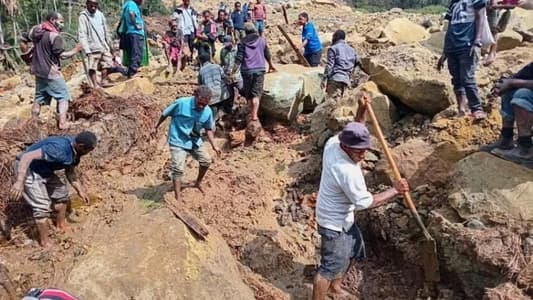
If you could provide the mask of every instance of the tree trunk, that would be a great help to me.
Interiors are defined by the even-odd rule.
[[[4,42],[4,34],[2,24],[2,19],[0,14],[0,46],[3,46]]]
[[[14,45],[17,45],[17,28],[16,15],[13,15],[13,40]]]
[[[53,7],[54,11],[58,12],[57,11],[57,9],[56,0],[53,0]]]
[[[68,29],[70,33],[71,31],[71,27],[72,21],[71,23],[72,7],[72,0],[68,0]]]

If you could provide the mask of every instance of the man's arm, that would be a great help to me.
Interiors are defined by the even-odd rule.
[[[264,55],[266,60],[267,60],[269,67],[269,72],[271,72],[276,71],[276,70],[272,62],[272,56],[269,48],[267,44],[265,44]]]
[[[81,199],[85,201],[85,203],[89,204],[89,198],[85,191],[85,189],[78,177],[77,173],[76,172],[75,167],[70,167],[65,170],[65,174],[69,182],[76,191],[80,197]]]
[[[218,148],[215,143],[214,132],[213,130],[206,130],[206,134],[209,142],[211,145],[213,149],[216,153],[218,155],[220,154],[220,150]]]
[[[365,123],[365,116],[367,108],[367,107],[371,102],[371,96],[366,91],[362,91],[362,93],[358,101],[358,107],[354,118],[354,122]]]
[[[397,196],[400,194],[395,188],[390,188],[385,191],[374,195],[373,196],[373,202],[369,209],[375,208],[383,205],[386,204],[392,200]]]
[[[514,79],[510,79],[510,85],[512,89],[522,88],[533,89],[533,80]]]
[[[90,53],[90,49],[88,39],[88,29],[87,18],[84,14],[80,14],[79,18],[78,33],[79,42],[81,45],[85,53]]]
[[[39,149],[23,154],[20,159],[17,170],[17,176],[16,181],[13,186],[10,192],[10,196],[11,200],[18,200],[22,196],[23,190],[24,180],[29,166],[33,160],[40,159],[43,157],[43,153],[42,149]]]
[[[335,59],[335,54],[333,49],[331,48],[330,47],[327,51],[327,60],[324,72],[323,82],[326,82],[330,77],[333,70]]]
[[[475,43],[477,43],[481,41],[481,35],[483,30],[484,20],[486,12],[486,8],[484,7],[481,8],[476,10],[475,24],[476,32],[475,39]]]
[[[139,26],[136,22],[136,16],[134,11],[130,10],[129,12],[130,20],[133,26],[138,30],[140,30]]]

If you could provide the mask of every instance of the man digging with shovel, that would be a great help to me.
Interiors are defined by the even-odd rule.
[[[354,211],[381,206],[393,200],[397,196],[409,190],[407,182],[404,178],[395,182],[394,187],[373,196],[367,189],[360,163],[364,159],[366,150],[370,149],[370,134],[364,123],[364,116],[370,101],[369,96],[365,95],[359,99],[359,106],[354,122],[347,124],[340,134],[331,138],[324,148],[322,173],[316,209],[316,218],[321,239],[321,257],[320,266],[314,280],[313,289],[313,300],[319,300],[326,299],[328,292],[343,295],[349,294],[342,289],[342,281],[352,259],[365,258],[365,248],[361,233],[354,219]]]

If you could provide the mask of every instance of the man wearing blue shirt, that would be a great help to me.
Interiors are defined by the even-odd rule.
[[[54,209],[57,213],[56,225],[60,231],[66,231],[66,203],[70,200],[68,187],[55,173],[55,171],[64,170],[67,178],[82,200],[88,203],[89,199],[75,172],[75,167],[79,164],[81,156],[86,155],[96,147],[97,137],[91,132],[83,132],[75,136],[65,136],[49,137],[30,146],[22,154],[17,157],[15,164],[15,171],[16,181],[11,190],[10,196],[12,200],[18,200],[22,195],[31,207],[35,218],[40,238],[40,244],[44,247],[50,247],[47,218],[49,218]]]
[[[231,18],[234,28],[234,38],[238,41],[245,37],[244,26],[246,22],[246,12],[242,10],[241,9],[241,4],[240,2],[236,2],[234,6],[234,10],[231,14]]]
[[[309,21],[309,17],[307,13],[304,12],[298,15],[298,24],[303,26],[302,29],[302,47],[304,51],[304,56],[307,61],[311,67],[317,67],[320,63],[322,52],[322,46],[320,40],[313,23]]]
[[[192,97],[183,97],[178,99],[164,110],[158,122],[152,132],[152,139],[156,136],[158,128],[169,116],[171,119],[168,134],[168,142],[170,146],[171,158],[171,175],[175,191],[175,199],[180,202],[181,180],[184,171],[187,154],[191,154],[199,163],[199,171],[195,186],[202,192],[201,183],[212,161],[209,155],[203,146],[203,141],[201,135],[201,131],[205,129],[208,140],[216,154],[219,155],[220,151],[214,143],[214,132],[215,128],[212,110],[208,105],[211,99],[211,90],[206,86],[199,86]]]
[[[136,74],[141,64],[144,47],[144,21],[143,21],[140,7],[142,6],[143,0],[128,0],[124,5],[122,9],[122,20],[126,27],[127,46],[126,50],[130,59],[130,63],[128,66],[128,76],[130,77]]]
[[[478,91],[475,74],[477,63],[480,57],[482,44],[481,41],[481,36],[487,3],[486,0],[452,0],[446,17],[449,21],[449,27],[446,33],[444,44],[444,53],[438,64],[438,69],[442,68],[445,59],[448,59],[448,68],[452,79],[452,83],[458,104],[459,116],[465,115],[466,111],[465,106],[467,102],[474,119],[482,119],[486,118],[486,114],[482,109],[480,98]]]

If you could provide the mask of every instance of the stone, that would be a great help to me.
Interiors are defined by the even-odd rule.
[[[399,118],[395,105],[390,100],[386,95],[381,92],[376,84],[371,81],[369,81],[361,85],[361,88],[366,91],[369,92],[372,98],[372,107],[377,118],[380,126],[382,130],[386,135],[389,134],[392,129],[393,125]],[[370,124],[369,129],[371,133],[375,133],[375,129]],[[357,96],[356,99],[360,99]]]
[[[446,148],[443,144],[435,146],[417,138],[418,139],[411,139],[400,145],[392,149],[392,154],[403,177],[407,179],[411,187],[417,187],[425,184],[442,185],[446,183],[451,174],[451,170],[456,157],[450,154],[450,149]],[[386,159],[381,159],[376,166],[372,182],[379,182],[392,183],[394,178],[389,165]]]
[[[533,12],[532,10],[528,10],[518,7],[517,7],[512,10],[511,17],[508,24],[507,29],[512,29],[516,28],[527,31],[533,29]]]
[[[264,93],[261,99],[261,111],[266,114],[278,120],[292,122],[304,108],[304,104],[307,109],[313,109],[319,104],[323,102],[325,96],[320,86],[323,68],[307,68],[300,65],[290,64],[288,65],[281,65],[277,66],[277,72],[266,74],[264,88]]]
[[[453,103],[454,99],[452,87],[447,73],[439,73],[434,70],[437,60],[437,56],[426,48],[407,45],[402,45],[390,48],[388,51],[383,51],[379,56],[365,57],[362,60],[362,67],[365,72],[371,76],[372,80],[378,85],[380,90],[386,94],[395,97],[416,112],[432,116],[447,108]]]
[[[509,29],[508,29],[503,32],[497,35],[497,50],[500,51],[509,50],[517,47],[521,44],[523,39],[522,35],[513,30]]]
[[[496,157],[487,153],[480,152],[471,155],[462,160],[457,164],[452,177],[452,186],[448,200],[450,204],[462,218],[467,219],[475,218],[483,222],[490,220],[507,220],[511,219],[529,221],[533,220],[533,204],[530,199],[533,194],[533,170]],[[501,176],[504,174],[512,174],[512,176]]]
[[[22,79],[20,76],[16,75],[15,75],[0,81],[0,90],[9,90],[13,89],[22,83]]]
[[[365,35],[365,39],[370,43],[377,43],[379,38],[381,38],[383,33],[383,29],[376,28],[366,34]]]
[[[142,93],[149,95],[153,94],[155,91],[155,87],[152,83],[148,78],[140,77],[134,77],[134,78],[118,83],[114,86],[105,89],[106,92],[112,95],[117,96],[125,97],[133,95],[142,91]]]
[[[433,26],[428,29],[429,33],[433,34],[434,33],[440,32],[442,31],[441,27],[437,26]]]
[[[70,272],[65,284],[57,287],[67,290],[83,299],[115,299],[119,300],[144,299],[254,299],[254,294],[241,278],[236,261],[222,237],[212,229],[206,241],[199,241],[190,232],[184,224],[167,209],[158,209],[147,213],[138,208],[113,224],[113,228],[103,228],[101,233],[113,238],[103,239],[90,248],[87,255],[83,256]]]
[[[485,228],[485,225],[480,221],[476,219],[470,219],[472,220],[468,220],[467,224],[466,222],[466,227],[473,229],[479,230]]]
[[[390,21],[387,25],[383,31],[383,35],[389,39],[394,45],[398,45],[412,43],[417,42],[428,39],[430,36],[425,28],[413,22],[406,18],[397,18]]]
[[[403,9],[396,7],[389,10],[389,12],[393,14],[399,14],[403,13]]]

